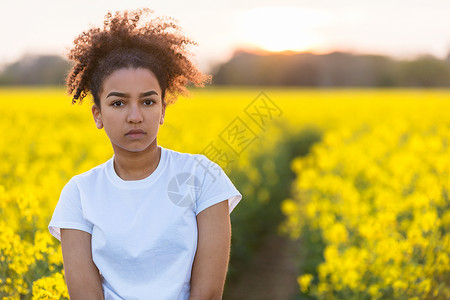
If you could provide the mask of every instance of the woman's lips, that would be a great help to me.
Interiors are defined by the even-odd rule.
[[[131,129],[124,135],[128,137],[128,138],[135,139],[140,138],[145,135],[146,135],[146,132],[140,129]]]

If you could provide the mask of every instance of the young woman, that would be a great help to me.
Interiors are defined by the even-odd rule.
[[[139,18],[150,11],[144,9],[131,12],[126,11],[106,15],[103,28],[92,28],[75,39],[68,57],[76,62],[67,79],[69,93],[73,95],[73,102],[82,101],[89,91],[93,98],[92,114],[97,128],[104,129],[111,142],[114,154],[109,160],[85,173],[73,177],[63,189],[49,225],[50,233],[61,241],[66,281],[71,299],[155,299],[159,300],[188,299],[192,300],[221,299],[229,260],[231,229],[229,214],[243,197],[220,167],[203,155],[183,153],[165,148],[157,144],[158,128],[163,124],[167,104],[175,103],[177,95],[186,93],[185,85],[189,82],[201,87],[210,78],[197,70],[188,58],[185,45],[196,44],[180,34],[178,26],[168,19],[157,18],[140,26]]]

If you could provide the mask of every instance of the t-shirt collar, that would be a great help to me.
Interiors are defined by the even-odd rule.
[[[108,178],[112,183],[121,188],[126,189],[136,189],[145,188],[150,186],[158,179],[165,168],[166,163],[167,159],[167,150],[163,147],[158,145],[159,148],[161,148],[161,155],[160,160],[156,169],[147,177],[143,179],[137,180],[124,180],[118,176],[114,168],[114,155],[107,161],[106,166],[106,173]]]

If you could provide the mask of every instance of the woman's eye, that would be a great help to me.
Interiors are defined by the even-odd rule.
[[[152,100],[144,100],[144,104],[146,105],[150,105],[153,104],[154,101]]]
[[[116,101],[112,103],[112,106],[114,106],[118,107],[123,105],[123,102],[121,101]]]

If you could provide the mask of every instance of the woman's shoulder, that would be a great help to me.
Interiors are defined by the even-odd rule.
[[[106,170],[107,166],[111,163],[113,158],[110,158],[105,162],[95,166],[88,170],[75,175],[70,179],[70,181],[75,182],[77,182],[81,180],[90,180],[94,177],[97,177],[102,171]]]
[[[169,149],[165,149],[167,150],[167,157],[168,165],[170,165],[170,170],[177,173],[186,173],[193,174],[200,179],[205,179],[205,175],[212,175],[212,177],[218,176],[223,173],[221,167],[216,163],[208,158],[205,154],[195,153],[182,152]]]
[[[172,165],[172,169],[176,169],[179,171],[186,171],[198,173],[210,172],[219,168],[219,167],[215,162],[211,160],[204,154],[196,153],[182,152],[170,149],[166,149],[167,151],[166,153],[168,164]]]
[[[205,155],[198,153],[182,152],[175,150],[167,148],[164,148],[167,154],[167,156],[175,162],[182,162],[186,163],[189,162],[195,163],[202,162],[206,162],[210,161]]]

